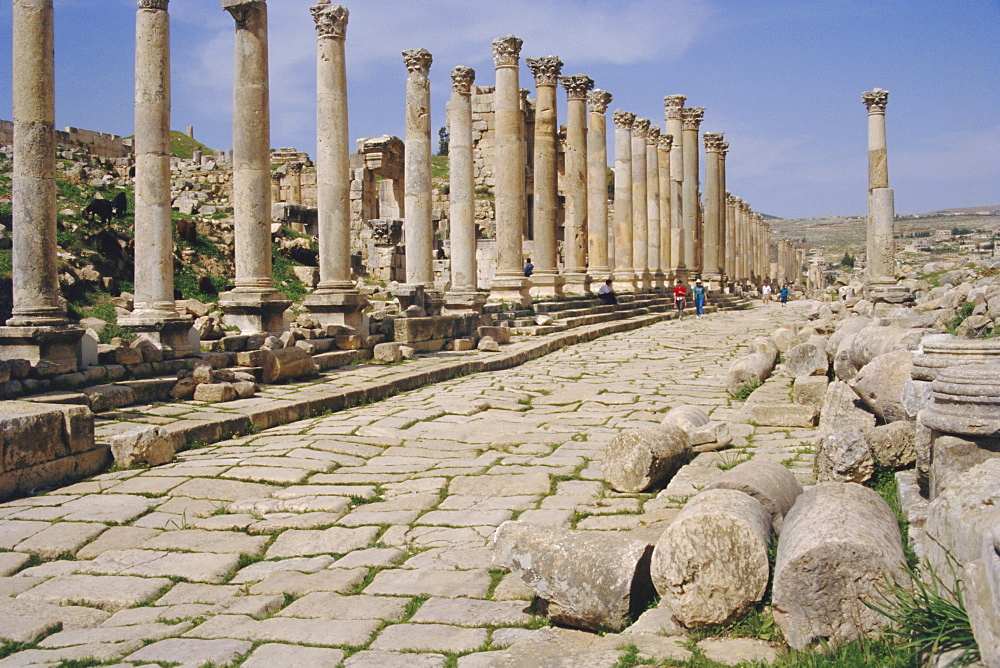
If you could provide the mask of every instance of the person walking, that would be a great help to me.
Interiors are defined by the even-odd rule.
[[[696,309],[696,317],[700,318],[704,316],[704,309],[706,302],[707,294],[707,290],[700,279],[698,279],[692,291],[693,293]]]
[[[780,294],[780,300],[782,307],[786,307],[788,299],[790,290],[787,284],[781,287]]]
[[[761,291],[762,299],[765,306],[771,301],[772,289],[769,283],[765,283],[762,287]]]
[[[674,303],[678,314],[678,318],[682,318],[684,309],[686,306],[686,301],[687,291],[681,279],[677,279],[675,288],[673,289]]]

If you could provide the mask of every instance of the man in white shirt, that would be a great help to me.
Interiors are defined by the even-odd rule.
[[[598,296],[602,304],[607,305],[618,305],[616,294],[612,287],[612,279],[607,279],[604,284],[598,291]]]

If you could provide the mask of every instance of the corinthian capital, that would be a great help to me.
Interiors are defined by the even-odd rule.
[[[594,86],[594,80],[587,76],[580,73],[576,75],[561,77],[560,82],[566,91],[568,100],[581,99],[586,99],[588,92],[592,90]]]
[[[721,141],[719,149],[720,157],[725,159],[728,153],[729,147],[729,141]]]
[[[519,56],[523,42],[523,40],[512,35],[506,36],[494,39],[492,43],[495,67],[501,67],[508,66],[517,67],[519,60]]]
[[[651,125],[648,129],[646,135],[646,140],[647,146],[655,148],[658,144],[659,139],[660,135],[660,130],[659,126],[655,125]]]
[[[674,95],[669,95],[664,97],[664,102],[665,118],[667,121],[672,120],[677,120],[681,118],[681,109],[683,108],[687,98],[683,95],[676,94]]]
[[[650,127],[650,120],[643,118],[636,118],[632,125],[632,129],[633,137],[645,138]]]
[[[601,89],[594,89],[588,93],[587,100],[591,111],[604,114],[613,99],[612,94]]]
[[[723,140],[723,134],[719,133],[705,133],[703,136],[704,144],[706,152],[712,152],[717,153],[720,151]]]
[[[144,9],[161,10],[166,11],[168,8],[168,4],[169,0],[138,0],[138,9]]]
[[[347,8],[340,5],[333,4],[328,0],[318,0],[317,4],[311,7],[310,9],[319,37],[330,37],[336,39],[345,39],[349,16],[349,12]]]
[[[889,91],[878,88],[863,93],[862,100],[868,109],[869,114],[884,114],[886,109]]]
[[[265,0],[222,0],[222,9],[229,12],[235,20],[238,28],[243,26],[247,21],[250,11],[256,8],[266,6]]]
[[[704,117],[705,108],[697,107],[692,108],[683,108],[681,111],[681,118],[684,130],[698,130],[699,127]]]
[[[409,73],[420,73],[426,76],[432,64],[432,54],[424,48],[406,50],[402,52],[404,65]]]
[[[462,95],[471,95],[471,87],[475,80],[475,69],[464,66],[457,66],[452,70],[451,75],[453,90]]]
[[[673,142],[674,138],[672,134],[660,134],[658,141],[658,148],[664,150],[669,151],[672,147]]]
[[[557,56],[547,56],[538,58],[529,58],[524,61],[534,77],[536,86],[547,85],[555,86],[557,84],[563,63]]]
[[[621,110],[616,110],[613,114],[613,121],[617,129],[626,130],[631,130],[636,117],[634,113]]]

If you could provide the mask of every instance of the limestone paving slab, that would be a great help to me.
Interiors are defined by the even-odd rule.
[[[239,556],[234,554],[186,553],[137,549],[104,552],[82,569],[88,573],[116,575],[136,575],[146,577],[177,577],[196,582],[219,583],[235,570],[239,562]]]
[[[28,554],[12,552],[2,552],[0,555],[0,577],[6,577],[12,575],[26,566],[31,561],[32,557]]]
[[[334,527],[323,530],[288,530],[280,534],[268,549],[266,555],[267,559],[325,554],[345,554],[354,550],[368,547],[379,533],[379,528],[374,526],[354,528]]]
[[[257,642],[284,642],[288,643],[332,646],[353,645],[358,646],[366,644],[371,635],[382,623],[375,620],[336,620],[275,617],[260,621],[241,615],[218,615],[185,633],[183,637],[213,639],[232,638]]]
[[[60,522],[51,525],[42,531],[21,542],[14,548],[18,551],[32,553],[44,559],[54,559],[65,554],[73,555],[82,547],[108,529],[107,525],[94,523],[78,522]]]
[[[315,668],[336,668],[343,660],[345,654],[343,650],[276,644],[265,644],[260,646],[241,664],[241,668],[273,668],[280,665]],[[217,664],[222,665],[223,661]]]
[[[293,571],[278,571],[270,574],[256,584],[250,587],[250,594],[287,594],[297,596],[302,596],[312,592],[337,592],[344,593],[352,590],[363,582],[369,571],[361,567],[353,569],[331,569],[319,571],[315,573],[301,573]]]
[[[253,645],[248,641],[226,639],[208,640],[171,638],[148,645],[126,657],[127,661],[143,663],[154,662],[177,663],[183,668],[197,668],[208,663],[221,666],[231,664],[249,652]]]
[[[371,650],[396,651],[447,652],[455,653],[472,651],[485,643],[487,639],[486,629],[468,628],[438,624],[413,624],[405,623],[388,626],[384,629],[370,646]]]
[[[484,598],[491,582],[490,574],[485,570],[459,571],[455,570],[415,569],[388,569],[378,573],[365,590],[365,594],[381,594],[403,596],[416,596],[423,595],[453,598],[465,597],[472,598]]]
[[[239,570],[232,579],[232,583],[240,584],[248,582],[258,582],[272,573],[280,571],[293,571],[303,573],[314,573],[325,569],[334,563],[334,559],[328,555],[320,555],[311,558],[305,557],[263,561],[251,564]]]
[[[0,520],[0,549],[13,550],[16,545],[36,534],[44,530],[50,526],[48,522],[15,520]]]
[[[328,592],[313,592],[295,601],[279,612],[279,616],[288,617],[334,619],[362,619],[383,620],[395,622],[402,619],[410,599],[401,597],[357,595],[349,596]]]
[[[163,578],[145,578],[120,575],[98,576],[82,574],[77,574],[53,578],[17,596],[17,600],[36,601],[61,605],[85,605],[112,612],[124,608],[133,607],[154,599],[159,592],[172,584],[170,580]]]
[[[256,556],[261,554],[269,540],[267,536],[252,536],[230,531],[223,532],[192,529],[182,529],[161,533],[142,544],[140,549],[151,550],[175,550]]]
[[[160,504],[162,500],[124,494],[113,495],[88,495],[64,504],[62,508],[66,513],[63,518],[67,521],[90,522],[98,522],[124,524],[133,520]]]
[[[444,655],[432,653],[425,653],[378,651],[366,650],[355,654],[348,658],[344,663],[345,668],[442,668],[446,665],[447,659]]]
[[[187,623],[172,625],[168,624],[150,623],[127,626],[64,630],[47,637],[37,645],[41,648],[48,649],[95,643],[118,643],[133,640],[149,641],[181,634],[192,626]]]
[[[529,604],[523,601],[491,601],[472,599],[435,598],[427,600],[409,620],[414,623],[429,623],[471,627],[486,626],[510,626],[528,624],[533,618],[527,610]]]

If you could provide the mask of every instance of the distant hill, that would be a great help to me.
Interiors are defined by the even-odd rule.
[[[199,150],[208,155],[214,154],[215,150],[208,147],[189,136],[183,132],[172,129],[170,146],[172,155],[179,158],[190,159],[195,150]]]
[[[942,210],[924,214],[918,214],[921,216],[949,215],[996,215],[1000,214],[1000,204],[997,205],[973,207],[955,208]]]

